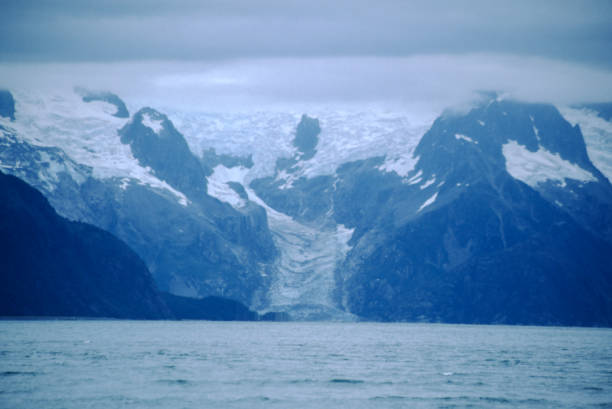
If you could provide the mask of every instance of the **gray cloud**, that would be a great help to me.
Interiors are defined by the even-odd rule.
[[[272,0],[185,0],[181,1],[153,0],[4,0],[0,6],[0,86],[37,88],[82,85],[112,90],[138,104],[198,106],[208,110],[297,105],[302,109],[311,104],[381,104],[427,106],[437,109],[471,100],[478,89],[502,90],[519,99],[560,103],[609,100],[612,92],[612,1],[516,0],[511,2],[475,0],[466,3],[449,0],[414,1],[392,0],[314,0],[310,1]]]
[[[160,108],[169,107],[185,109],[230,110],[293,109],[303,111],[326,104],[337,108],[356,104],[361,110],[368,106],[385,106],[412,110],[439,111],[448,106],[462,104],[474,100],[477,90],[500,90],[517,99],[562,104],[592,101],[608,101],[612,92],[612,72],[595,67],[543,58],[487,54],[439,54],[404,57],[362,57],[250,59],[208,62],[159,62],[0,64],[0,86],[41,90],[62,87],[70,92],[73,86],[82,85],[116,92],[135,107],[149,105]]]
[[[0,61],[57,61],[210,60],[243,58],[310,57],[360,57],[364,56],[399,57],[427,54],[495,53],[534,56],[593,64],[608,68],[612,68],[612,3],[608,1],[486,1],[459,2],[447,0],[413,2],[397,0],[368,1],[364,0],[342,1],[220,1],[128,1],[60,0],[56,1],[4,0],[0,17]]]

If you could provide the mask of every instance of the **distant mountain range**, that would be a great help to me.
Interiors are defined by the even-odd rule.
[[[20,114],[20,98],[6,92],[0,96],[0,161],[3,171],[16,175],[41,190],[61,215],[103,228],[127,243],[145,262],[160,290],[192,299],[158,294],[152,284],[140,298],[161,309],[181,308],[187,318],[198,305],[225,305],[196,299],[209,296],[231,297],[263,313],[270,311],[286,312],[296,319],[409,321],[565,325],[612,325],[612,185],[594,163],[579,126],[572,126],[554,106],[499,99],[496,94],[487,95],[468,112],[444,112],[420,138],[406,137],[406,145],[381,155],[374,148],[370,157],[358,146],[360,159],[341,161],[328,152],[336,146],[357,147],[359,139],[343,140],[326,132],[326,123],[304,114],[295,125],[290,155],[276,157],[272,173],[261,175],[261,164],[251,156],[220,155],[210,146],[202,152],[193,152],[193,134],[187,139],[166,115],[149,107],[138,110],[130,118],[125,104],[115,94],[80,91],[78,95],[40,112],[33,98],[23,95],[24,114]],[[573,115],[585,115],[607,105],[591,105],[569,112]],[[255,318],[247,309],[235,308],[237,316]],[[134,269],[134,279],[147,275],[146,268]],[[607,130],[605,111],[597,124]],[[59,286],[65,281],[55,272],[53,281]],[[74,292],[88,294],[85,288],[75,287]],[[11,294],[26,294],[25,287]]]

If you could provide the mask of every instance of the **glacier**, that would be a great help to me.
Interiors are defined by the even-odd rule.
[[[267,212],[269,227],[273,235],[273,239],[280,253],[265,305],[259,307],[265,311],[280,311],[289,312],[294,320],[320,320],[353,321],[356,317],[336,307],[333,294],[335,287],[335,271],[344,260],[351,248],[348,243],[354,231],[340,224],[333,227],[308,226],[298,222],[289,216],[277,211],[269,206],[251,189],[247,187],[246,191],[250,200],[264,208]]]
[[[321,126],[316,156],[300,163],[299,176],[314,177],[320,175],[332,175],[341,164],[375,156],[387,156],[386,164],[383,169],[405,176],[413,168],[418,158],[413,158],[413,152],[422,136],[429,128],[436,117],[437,113],[416,117],[408,113],[371,110],[314,110],[307,113],[319,119]],[[192,151],[198,156],[211,147],[218,153],[241,157],[252,155],[254,165],[244,180],[247,184],[254,179],[274,175],[276,158],[293,156],[296,150],[292,143],[295,133],[295,128],[303,112],[245,112],[223,113],[178,111],[170,107],[159,108],[165,112],[186,139]]]
[[[279,257],[272,270],[265,274],[270,274],[271,284],[267,294],[262,302],[254,307],[263,312],[272,311],[289,312],[294,320],[321,320],[353,321],[356,317],[339,309],[334,301],[335,277],[336,270],[346,257],[351,248],[348,244],[354,230],[339,224],[332,226],[309,226],[295,220],[289,216],[274,209],[266,203],[244,182],[250,169],[239,166],[229,168],[219,165],[214,168],[213,174],[208,177],[208,194],[239,209],[246,205],[246,201],[229,186],[230,182],[240,183],[245,189],[249,200],[265,209],[274,242],[279,251]]]

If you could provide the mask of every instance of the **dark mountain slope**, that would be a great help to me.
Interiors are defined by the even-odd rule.
[[[363,232],[339,275],[346,306],[353,312],[370,319],[483,323],[587,325],[612,325],[612,247],[609,236],[612,187],[590,161],[579,129],[571,127],[552,106],[492,100],[463,115],[446,115],[438,119],[424,136],[414,154],[421,158],[404,187],[391,187],[386,199],[374,205],[381,211],[375,223],[355,217],[353,212],[337,212],[337,220],[357,226]],[[357,187],[349,185],[344,203],[355,203]],[[557,166],[553,171],[545,166],[551,161]],[[518,151],[506,150],[513,145],[521,147]]]
[[[109,233],[87,224],[69,221],[57,215],[42,194],[15,177],[0,173],[0,245],[2,249],[0,260],[0,315],[19,316],[74,316],[132,318],[168,318],[171,314],[159,296],[147,268],[138,256],[122,242]]]

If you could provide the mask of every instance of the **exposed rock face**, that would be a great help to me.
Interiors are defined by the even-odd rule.
[[[305,160],[312,158],[315,154],[318,141],[318,135],[320,134],[321,130],[318,119],[303,115],[300,122],[297,127],[294,142],[293,142],[301,156],[300,159]]]
[[[0,89],[0,116],[8,118],[15,121],[15,102],[12,94],[8,90],[4,90]]]
[[[151,108],[144,108],[135,113],[131,121],[119,131],[122,143],[130,145],[133,154],[142,166],[148,166],[152,168],[157,176],[188,196],[194,198],[204,197],[206,193],[206,177],[212,173],[211,169],[201,163],[191,152],[184,138],[175,128],[166,116]]]
[[[40,193],[16,177],[0,173],[0,236],[2,251],[0,259],[0,316],[74,316],[128,318],[169,318],[171,314],[158,294],[151,276],[142,260],[125,244],[108,233],[88,224],[69,221],[57,215],[48,202]]]

